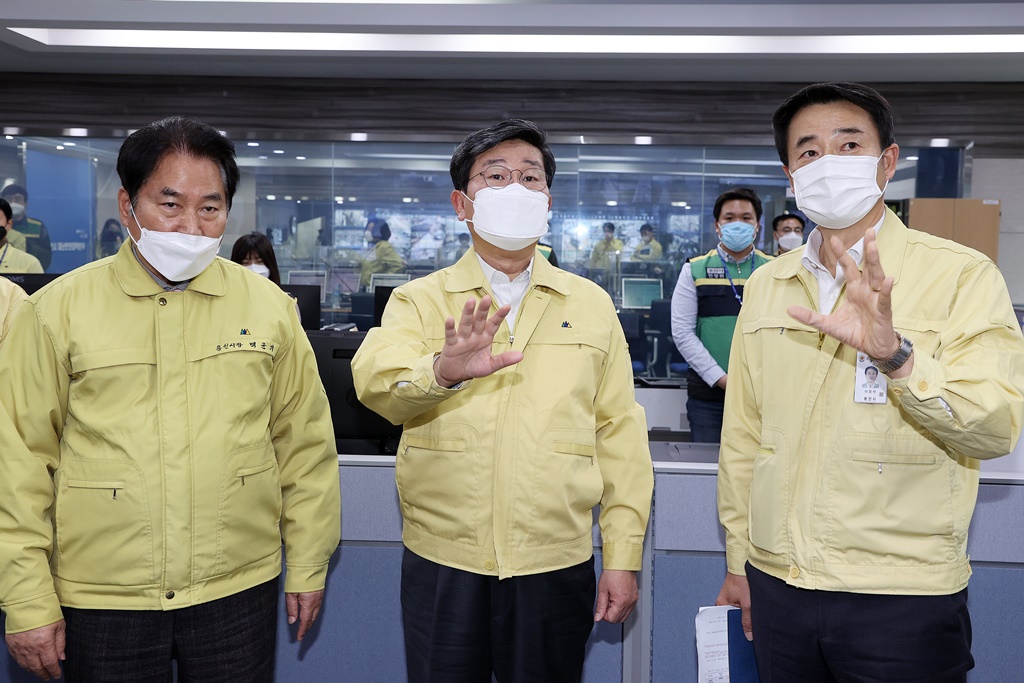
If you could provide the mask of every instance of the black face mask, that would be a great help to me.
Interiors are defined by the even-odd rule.
[[[0,226],[0,242],[1,242],[5,239],[7,231],[7,228],[4,226]]]

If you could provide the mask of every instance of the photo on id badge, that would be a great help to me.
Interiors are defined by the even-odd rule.
[[[865,353],[859,352],[857,358],[854,402],[860,403],[884,404],[887,400],[887,388],[885,380],[881,377],[878,369]]]

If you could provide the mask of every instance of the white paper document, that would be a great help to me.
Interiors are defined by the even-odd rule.
[[[698,683],[730,683],[729,666],[728,631],[728,612],[738,608],[726,605],[727,606],[701,607],[695,619],[698,668]]]

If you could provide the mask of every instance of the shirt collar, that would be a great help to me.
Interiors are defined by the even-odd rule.
[[[488,282],[493,286],[497,284],[505,284],[530,278],[536,255],[536,250],[526,269],[514,279],[509,278],[506,274],[492,267],[477,253],[475,255]]]
[[[715,246],[718,254],[724,263],[731,263],[740,264],[752,258],[756,249],[752,247],[750,252],[744,257],[738,260],[732,257],[729,253],[725,251],[721,243]]]
[[[820,249],[823,242],[824,234],[820,226],[812,231],[804,247],[801,261],[805,268],[813,274],[820,270],[828,271],[820,259]],[[858,266],[862,263],[864,239],[863,237],[848,249],[848,253]],[[884,212],[882,218],[873,226],[876,236],[880,232],[886,216]]]
[[[191,279],[176,283],[172,283],[163,278],[159,273],[154,270],[141,259],[134,246],[132,244],[131,251],[136,260],[153,280],[165,291],[184,291],[188,286],[191,281]]]

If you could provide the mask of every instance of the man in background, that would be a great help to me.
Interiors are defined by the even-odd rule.
[[[52,258],[50,236],[44,223],[37,219],[29,217],[27,213],[29,195],[25,187],[17,184],[10,184],[0,190],[0,198],[4,199],[10,203],[13,217],[10,240],[15,247],[20,249],[35,257],[39,262],[44,271],[49,268]]]
[[[803,235],[805,224],[804,219],[798,215],[787,212],[775,217],[772,222],[773,230],[773,237],[777,248],[776,255],[780,255],[789,251],[800,248],[803,244]]]
[[[321,608],[329,558],[338,546],[340,530],[338,465],[329,407],[310,346],[289,297],[270,281],[217,256],[239,178],[233,144],[212,127],[192,119],[172,117],[140,128],[124,141],[118,157],[120,219],[130,235],[116,255],[68,273],[20,305],[0,350],[0,605],[6,614],[7,645],[18,664],[45,679],[66,674],[68,682],[170,680],[174,660],[180,678],[193,681],[271,682],[273,678],[279,584],[284,543],[286,611],[302,640]]]
[[[380,327],[371,329],[352,362],[358,399],[393,423],[405,425],[395,467],[403,518],[402,605],[409,682],[475,683],[496,677],[505,683],[573,683],[581,680],[586,643],[595,621],[623,622],[638,598],[636,578],[650,506],[653,481],[644,411],[635,401],[628,348],[609,296],[594,283],[553,267],[540,253],[536,243],[546,232],[555,160],[542,130],[531,122],[513,118],[468,135],[451,160],[452,205],[473,235],[473,248],[453,266],[401,286],[392,293]],[[603,570],[596,591],[591,510],[599,504]]]
[[[689,367],[687,378],[687,416],[694,442],[719,442],[721,435],[731,344],[737,316],[743,304],[744,286],[751,273],[773,258],[754,248],[762,213],[762,202],[753,190],[738,188],[721,193],[714,205],[715,229],[720,241],[716,247],[704,255],[692,258],[683,265],[672,296],[671,311],[673,340]]]
[[[973,664],[966,584],[971,573],[966,545],[979,484],[979,461],[1012,452],[1024,422],[1024,343],[1001,272],[989,258],[973,249],[908,228],[884,205],[883,190],[897,170],[898,153],[890,104],[875,90],[856,83],[822,83],[803,88],[778,107],[773,118],[776,147],[801,211],[817,224],[801,256],[778,259],[753,273],[733,341],[718,480],[718,512],[726,533],[727,572],[717,603],[742,607],[744,630],[752,637],[761,682],[830,681],[962,683]],[[885,379],[881,396],[857,390],[872,365]]]
[[[10,239],[13,224],[12,217],[13,213],[10,204],[4,199],[0,198],[0,273],[43,273],[43,268],[36,258],[11,244]]]
[[[632,260],[637,261],[658,261],[662,260],[663,251],[662,246],[655,238],[655,227],[648,223],[644,223],[640,228],[641,242],[634,251],[632,256]]]
[[[602,227],[603,239],[595,244],[592,250],[590,260],[590,268],[605,271],[614,267],[619,262],[624,245],[622,241],[615,236],[616,228],[612,222],[605,222]]]

